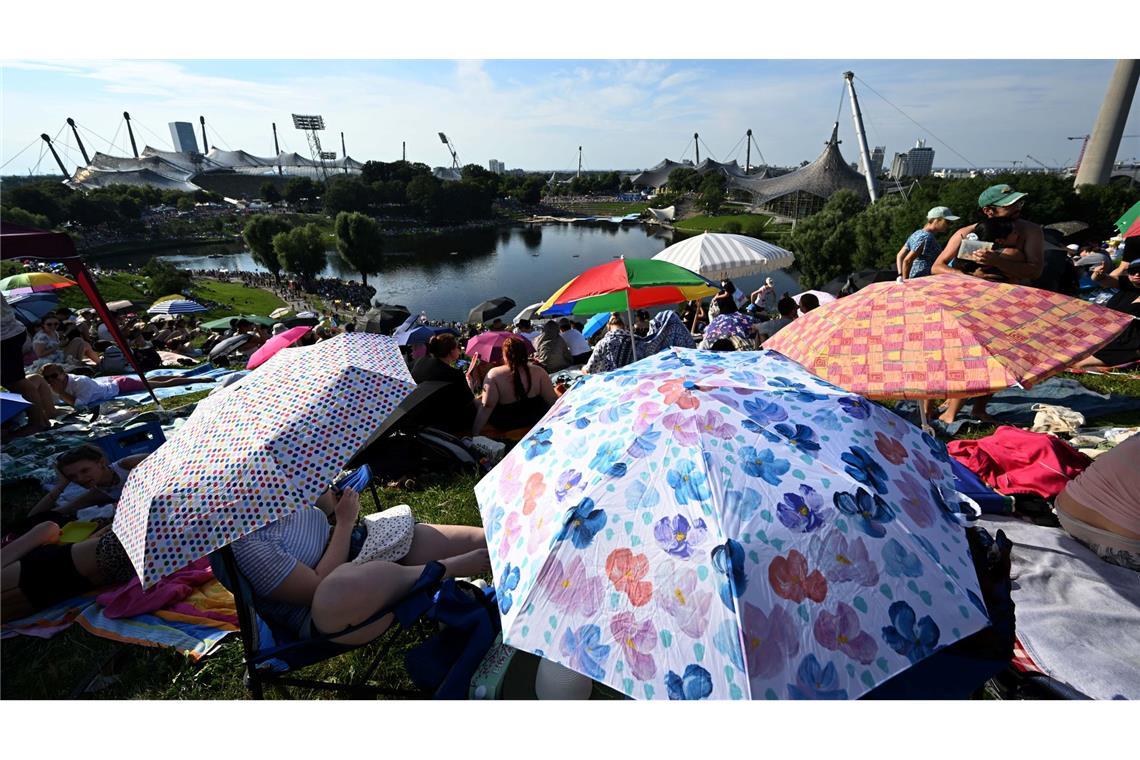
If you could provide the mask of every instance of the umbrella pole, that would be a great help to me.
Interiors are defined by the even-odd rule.
[[[633,321],[631,307],[627,304],[627,314],[629,329],[629,333],[631,337],[631,349],[634,362],[637,362],[636,345],[633,328]]]
[[[917,401],[919,409],[920,426],[923,431],[933,436],[934,434],[934,430],[930,425],[927,416],[925,399],[918,399]]]

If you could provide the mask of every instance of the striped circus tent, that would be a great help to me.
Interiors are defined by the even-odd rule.
[[[155,303],[147,309],[147,313],[154,314],[182,314],[202,312],[207,311],[206,307],[194,301],[186,299],[171,299]]]
[[[711,279],[732,278],[764,273],[788,267],[795,261],[792,252],[765,241],[744,235],[724,233],[705,233],[671,245],[652,258],[667,261]]]

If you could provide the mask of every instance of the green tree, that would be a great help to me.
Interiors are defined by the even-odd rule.
[[[411,179],[407,185],[406,192],[408,203],[416,209],[422,216],[431,216],[437,204],[437,200],[441,187],[441,181],[429,175],[420,175]]]
[[[276,235],[290,230],[291,226],[285,219],[279,216],[262,214],[251,217],[243,229],[243,238],[250,249],[252,255],[256,262],[263,266],[274,275],[275,279],[279,279],[282,267],[274,246],[273,240]]]
[[[186,195],[179,198],[176,203],[176,208],[182,212],[189,212],[195,210],[195,201],[191,196]]]
[[[284,190],[284,195],[286,200],[291,204],[297,205],[306,200],[313,200],[320,196],[322,192],[320,185],[312,179],[307,177],[294,177],[287,181]]]
[[[925,213],[931,207],[913,197],[909,202],[900,195],[891,195],[884,198],[865,209],[854,218],[855,247],[851,259],[853,270],[888,268],[894,268],[895,255],[910,234],[925,224]]]
[[[383,241],[378,223],[369,216],[354,212],[342,212],[337,215],[335,222],[336,246],[341,258],[361,274],[363,284],[367,286],[367,272],[377,270],[382,252]]]
[[[31,213],[19,207],[3,208],[2,217],[5,222],[17,225],[41,229],[49,229],[53,226],[47,215]]]
[[[273,182],[267,181],[260,186],[259,192],[260,198],[269,203],[276,203],[282,199],[282,194]]]
[[[690,192],[696,189],[700,180],[699,176],[695,169],[685,167],[672,170],[668,176],[667,185],[670,190],[677,192]]]
[[[306,280],[314,278],[325,268],[327,261],[325,240],[318,226],[314,224],[308,224],[285,232],[281,232],[273,236],[273,248],[277,255],[281,268]]]
[[[139,270],[150,278],[150,290],[157,297],[173,294],[180,294],[189,289],[193,281],[189,273],[176,267],[156,257],[151,259]]]
[[[796,253],[796,263],[801,273],[801,284],[806,288],[817,288],[829,280],[852,271],[852,254],[855,244],[853,218],[863,210],[863,201],[853,192],[844,190],[837,193],[830,198],[821,211],[798,222],[794,230],[787,238],[788,246]]]
[[[372,194],[370,186],[359,176],[339,176],[329,179],[323,198],[325,212],[332,216],[344,211],[360,212],[367,211],[372,201]]]

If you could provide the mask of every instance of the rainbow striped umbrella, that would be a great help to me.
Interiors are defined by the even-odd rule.
[[[1012,386],[1029,387],[1098,350],[1129,325],[1131,316],[1038,288],[989,282],[967,276],[947,274],[876,284],[798,318],[763,345],[783,354],[834,385],[870,398],[905,399],[968,397],[1004,390]]]
[[[66,287],[74,286],[78,283],[66,277],[46,272],[24,272],[0,280],[0,288],[6,295],[13,294],[47,292]]]
[[[571,280],[546,301],[538,311],[539,316],[593,315],[602,312],[617,312],[679,303],[717,294],[718,289],[712,282],[698,274],[670,262],[650,259],[622,259],[591,268]]]

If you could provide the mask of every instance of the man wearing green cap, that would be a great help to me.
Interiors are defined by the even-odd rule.
[[[978,198],[978,204],[981,214],[988,218],[1008,218],[1014,220],[1014,237],[1006,240],[1007,246],[1017,248],[1024,256],[1024,260],[1018,261],[1002,255],[996,251],[978,251],[976,260],[980,266],[973,272],[974,276],[1022,284],[1027,284],[1040,276],[1044,267],[1044,238],[1041,226],[1020,218],[1021,211],[1027,194],[1016,191],[1007,184],[998,184],[985,189]],[[932,269],[933,274],[963,273],[953,268],[952,263],[956,257],[961,243],[974,229],[975,225],[969,225],[956,231],[949,240],[945,248],[934,263]],[[1000,270],[1000,275],[992,275],[993,269]]]

